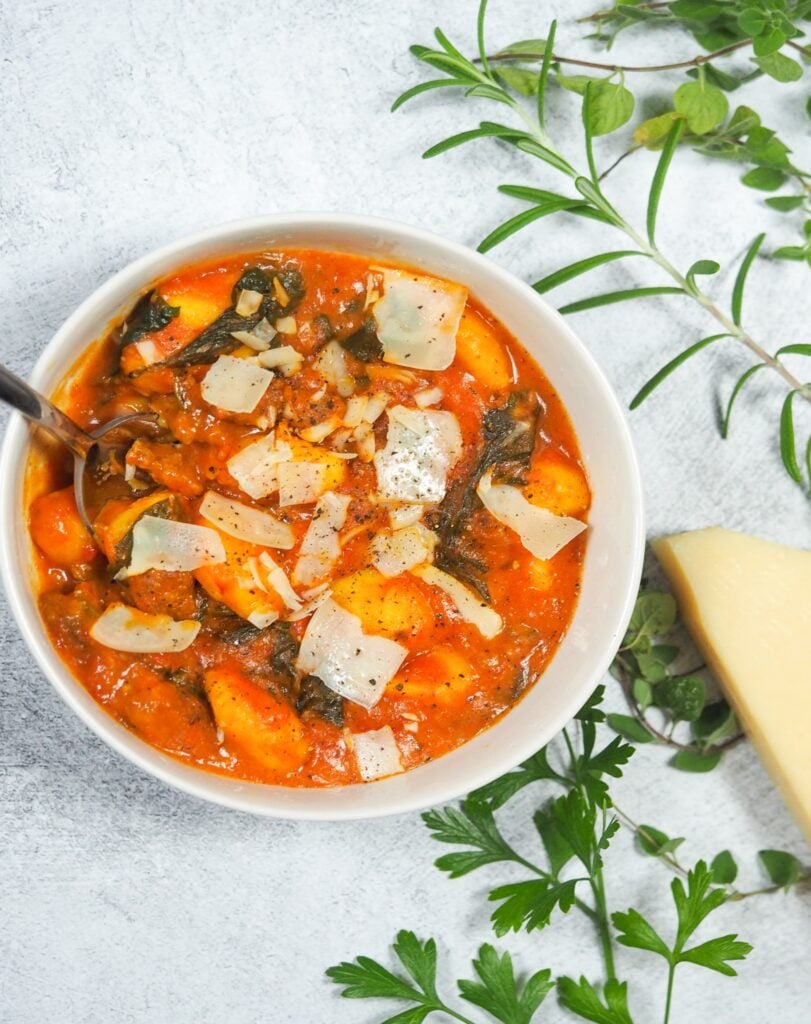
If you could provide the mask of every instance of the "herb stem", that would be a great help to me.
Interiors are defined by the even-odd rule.
[[[615,971],[614,956],[605,891],[602,867],[597,867],[590,879],[591,887],[594,895],[596,912],[595,919],[600,940],[607,978],[612,979],[616,977]]]
[[[752,45],[752,39],[748,38],[728,45],[708,54],[699,54],[692,58],[679,62],[655,65],[626,65],[605,63],[553,54],[552,62],[611,72],[646,73],[700,67],[713,60]],[[509,51],[488,55],[486,59],[488,63],[501,62],[535,62],[543,59],[543,53],[536,51]],[[802,51],[803,47],[795,47]]]
[[[664,1019],[663,1024],[669,1024],[670,1016],[675,969],[675,964],[672,960],[669,963],[667,988]]]

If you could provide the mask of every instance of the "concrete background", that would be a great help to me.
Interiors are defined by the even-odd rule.
[[[470,245],[519,207],[494,191],[499,182],[553,183],[540,164],[494,145],[479,143],[424,164],[419,155],[430,143],[497,112],[436,93],[393,117],[386,112],[393,98],[422,75],[406,47],[428,39],[437,20],[466,51],[474,47],[473,1],[332,4],[321,0],[259,4],[164,2],[5,0],[0,6],[2,268],[0,359],[24,374],[66,314],[111,273],[160,244],[213,223],[255,213],[304,209],[366,212],[408,220]],[[489,934],[484,887],[509,878],[499,867],[452,883],[430,866],[438,851],[416,814],[362,825],[268,822],[202,804],[167,788],[118,758],[72,717],[34,666],[4,606],[0,608],[0,1019],[10,1024],[156,1022],[371,1022],[382,1018],[372,1004],[342,1001],[322,973],[328,965],[363,952],[386,959],[388,943],[400,926],[439,938],[446,990]],[[769,374],[761,375],[739,408],[732,439],[722,443],[715,428],[718,402],[747,360],[733,345],[694,360],[631,419],[644,473],[650,534],[718,523],[793,544],[809,545],[808,502],[780,470],[775,437],[781,390]],[[757,887],[756,851],[767,846],[803,851],[803,841],[751,750],[742,745],[710,776],[683,775],[667,767],[663,750],[642,748],[616,795],[634,817],[686,838],[682,853],[688,862],[729,846],[742,863],[741,886]],[[673,1024],[713,1019],[748,1024],[808,1021],[809,908],[799,897],[778,895],[728,906],[718,915],[720,926],[755,943],[738,981],[686,967],[677,985]],[[729,265],[763,227],[773,244],[793,240],[785,221],[736,184],[737,169],[681,154],[669,183],[658,236],[680,266],[706,256],[725,262],[716,288],[726,298],[734,274]],[[677,298],[581,314],[572,320],[625,401],[660,363],[707,330],[707,320]],[[755,265],[745,314],[753,332],[773,345],[808,339],[810,271],[801,265],[760,262]],[[537,224],[494,251],[493,258],[531,281],[572,260],[614,245],[607,228],[557,218]],[[499,943],[515,952],[522,972],[542,966],[599,976],[594,935],[573,915],[548,931]],[[616,910],[635,904],[668,929],[667,869],[636,854],[624,834],[609,854],[609,901]],[[574,18],[591,10],[588,2],[493,2],[490,35],[496,44],[543,34],[549,17],[561,16],[560,51],[591,53]],[[763,84],[739,93],[796,144],[801,167],[811,157],[802,88]],[[646,954],[621,950],[619,973],[630,980],[637,1023],[661,1020],[664,969]],[[640,63],[694,54],[694,45],[677,34],[622,36],[614,58]],[[642,153],[626,163],[610,186],[615,201],[639,224],[654,157]],[[566,287],[555,300],[656,279],[649,269],[630,263]],[[556,93],[551,128],[581,162],[576,100]],[[507,829],[524,849],[534,845],[530,816],[540,791],[525,793],[505,815]],[[650,106],[666,86],[635,80]],[[539,1020],[569,1020],[550,999]],[[600,163],[607,163],[619,142],[600,144]]]

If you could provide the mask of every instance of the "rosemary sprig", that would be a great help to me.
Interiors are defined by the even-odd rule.
[[[682,133],[704,134],[726,119],[728,104],[721,90],[707,81],[705,65],[697,66],[698,79],[681,85],[674,96],[675,107],[656,143],[662,149],[649,192],[645,230],[631,224],[607,195],[595,158],[595,140],[626,123],[633,109],[633,98],[622,80],[603,79],[572,82],[557,72],[554,78],[566,88],[581,95],[586,169],[580,169],[549,134],[544,120],[554,59],[554,22],[542,49],[542,66],[534,87],[537,97],[535,109],[527,108],[520,92],[503,83],[485,49],[486,0],[481,0],[477,21],[479,64],[465,57],[438,28],[435,35],[441,49],[413,46],[410,51],[423,63],[444,75],[406,90],[393,104],[393,110],[425,91],[443,87],[463,88],[465,95],[483,98],[509,110],[518,124],[487,121],[433,145],[423,155],[428,158],[473,141],[490,138],[517,149],[547,165],[572,185],[574,195],[523,185],[502,185],[499,190],[531,205],[489,233],[478,248],[485,252],[534,221],[562,212],[609,225],[630,240],[632,246],[578,261],[540,279],[535,285],[541,293],[611,261],[640,256],[652,262],[671,283],[632,289],[596,294],[561,307],[567,313],[654,295],[676,295],[696,301],[723,329],[692,344],[653,375],[636,394],[631,407],[638,406],[680,366],[711,344],[732,340],[745,347],[756,360],[733,386],[721,431],[726,437],[733,405],[757,370],[768,369],[781,379],[787,391],[783,399],[778,433],[782,462],[788,474],[799,483],[811,477],[811,436],[804,445],[807,469],[800,469],[795,432],[795,399],[811,403],[811,385],[798,378],[783,361],[785,354],[808,355],[811,348],[804,345],[784,346],[772,353],[747,330],[742,319],[742,307],[749,271],[763,241],[762,234],[752,241],[738,270],[730,310],[726,311],[709,296],[698,279],[718,273],[720,264],[704,258],[683,272],[663,252],[656,237],[657,216],[666,178]]]

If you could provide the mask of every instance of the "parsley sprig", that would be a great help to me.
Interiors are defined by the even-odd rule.
[[[675,858],[681,839],[672,839],[650,826],[637,825],[612,802],[610,782],[621,775],[635,748],[621,737],[604,735],[603,687],[599,687],[563,735],[508,774],[471,794],[460,806],[427,811],[422,818],[437,842],[459,848],[441,855],[435,864],[453,879],[502,865],[524,872],[524,877],[490,888],[488,902],[498,904],[490,917],[495,935],[553,927],[556,919],[574,909],[595,928],[601,945],[605,975],[600,985],[583,976],[554,976],[548,967],[536,971],[522,983],[509,954],[484,943],[472,961],[473,977],[457,981],[457,995],[452,1000],[439,992],[436,942],[401,930],[392,947],[398,966],[392,970],[366,955],[330,968],[327,973],[347,998],[389,999],[398,1009],[381,1024],[421,1024],[434,1012],[465,1024],[483,1024],[484,1019],[509,1024],[529,1024],[543,1017],[542,1003],[554,987],[559,1004],[575,1018],[603,1024],[632,1024],[628,984],[616,977],[616,946],[654,954],[666,962],[662,985],[664,1021],[669,1021],[677,970],[692,965],[732,977],[736,972],[732,964],[745,958],[752,947],[734,934],[698,935],[712,915],[725,904],[808,881],[811,875],[793,855],[784,851],[761,851],[760,859],[773,884],[751,893],[736,891],[737,865],[728,850],[717,855],[709,866],[703,860],[688,869]],[[665,939],[637,908],[610,912],[604,874],[606,857],[621,821],[634,830],[641,851],[664,861],[676,874],[670,885],[675,918],[672,941]],[[535,854],[522,853],[506,840],[496,818],[520,791],[535,784],[544,788],[544,798],[531,817],[538,844]]]
[[[752,240],[738,265],[728,309],[711,297],[704,283],[722,270],[719,261],[703,257],[684,270],[666,255],[657,238],[657,220],[668,174],[679,143],[689,138],[701,151],[753,164],[743,182],[757,189],[776,189],[790,179],[801,189],[795,194],[774,197],[773,208],[787,210],[807,207],[809,174],[790,162],[786,145],[747,107],[738,107],[727,120],[729,105],[718,73],[708,71],[708,61],[691,61],[697,79],[680,84],[673,95],[672,108],[641,125],[638,144],[661,151],[650,185],[645,228],[632,225],[609,196],[605,182],[607,171],[598,167],[597,140],[628,123],[635,105],[621,66],[611,66],[606,77],[564,74],[555,47],[556,25],[553,21],[545,38],[513,44],[491,55],[486,51],[485,30],[486,0],[480,0],[477,23],[478,57],[471,61],[438,28],[435,33],[439,48],[412,46],[414,57],[441,75],[408,88],[394,103],[394,109],[424,93],[447,88],[461,89],[465,97],[491,101],[511,122],[485,120],[430,147],[423,155],[430,158],[462,145],[487,139],[510,146],[539,161],[563,180],[564,192],[522,183],[500,185],[500,191],[528,205],[494,229],[478,245],[485,252],[534,222],[561,213],[592,221],[623,236],[623,247],[602,251],[548,273],[533,285],[542,294],[613,261],[646,259],[658,270],[662,283],[592,294],[559,307],[566,314],[651,296],[675,296],[696,302],[715,323],[714,332],[692,342],[647,379],[631,402],[634,409],[677,370],[708,347],[735,342],[747,350],[753,361],[730,389],[721,423],[722,436],[727,437],[733,409],[755,375],[768,368],[784,386],[776,432],[782,464],[792,480],[804,486],[811,484],[811,436],[797,437],[805,429],[796,412],[811,402],[811,385],[796,364],[811,356],[811,344],[799,342],[778,346],[758,341],[744,325],[743,303],[750,272],[766,238],[761,232]],[[808,47],[796,41],[809,14],[807,1],[767,0],[723,2],[697,4],[729,14],[734,6],[738,34],[729,45],[734,50],[751,45],[757,70],[779,79],[778,66],[801,65],[780,50],[784,45],[808,57]],[[546,116],[552,82],[581,97],[584,152],[582,159],[564,150],[550,134]],[[804,225],[804,243],[772,254],[811,262],[811,218]],[[498,61],[517,58],[536,67],[500,67]],[[683,11],[687,0],[666,4],[669,13]],[[616,9],[622,14],[645,5],[623,4]]]

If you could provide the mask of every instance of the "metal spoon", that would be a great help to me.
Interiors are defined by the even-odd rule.
[[[87,529],[93,535],[93,525],[88,514],[85,487],[88,469],[94,473],[103,472],[109,476],[113,471],[110,456],[121,451],[122,444],[132,443],[132,437],[122,439],[122,428],[137,426],[156,431],[156,414],[135,413],[117,417],[89,432],[82,429],[64,413],[22,379],[0,364],[0,401],[12,407],[32,422],[46,430],[70,450],[74,458],[74,484],[77,509]]]

